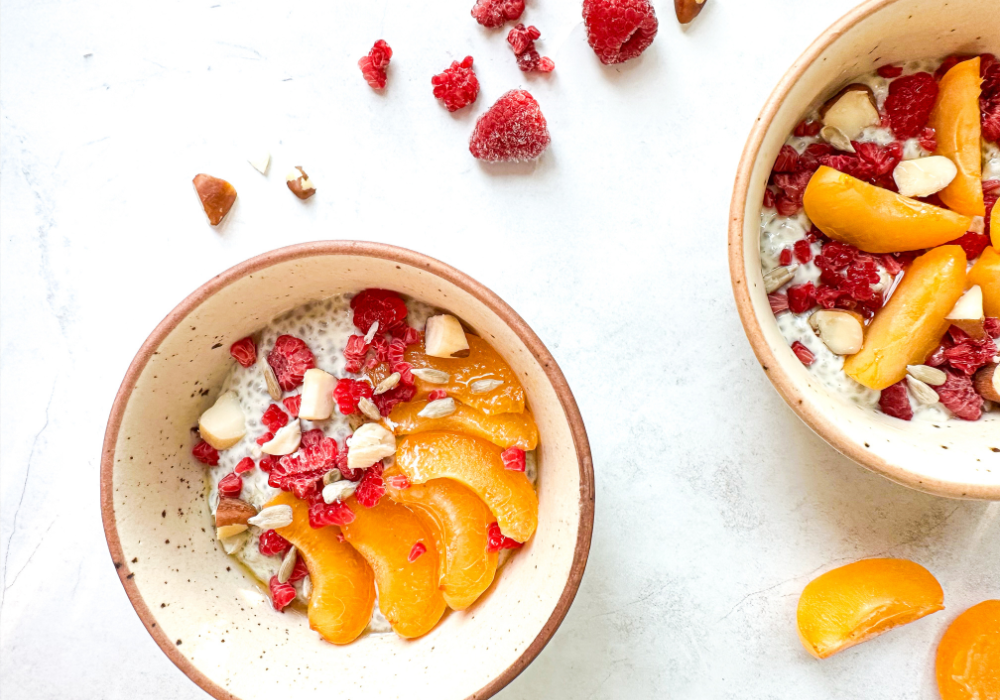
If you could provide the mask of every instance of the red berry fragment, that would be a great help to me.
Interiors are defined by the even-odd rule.
[[[359,503],[367,508],[371,508],[377,505],[386,492],[382,475],[382,469],[381,462],[369,468],[364,470],[364,474],[355,492],[355,497]]]
[[[363,336],[359,335],[353,335],[348,338],[343,354],[346,360],[345,369],[347,372],[354,373],[360,372],[366,356],[368,347]]]
[[[386,478],[385,480],[393,489],[404,490],[410,488],[411,484],[405,475],[396,475]]]
[[[551,72],[554,68],[554,62],[546,57],[541,57],[533,44],[540,36],[540,31],[534,26],[527,27],[523,24],[519,24],[509,31],[507,40],[515,54],[519,68],[524,72],[536,71],[541,72]]]
[[[801,362],[807,367],[812,365],[815,360],[815,356],[811,350],[798,340],[792,343],[791,348],[794,353]]]
[[[267,356],[267,360],[275,375],[281,388],[286,391],[291,390],[302,384],[304,372],[315,367],[315,360],[313,354],[304,341],[291,335],[281,335],[276,339],[273,349]]]
[[[992,337],[987,336],[981,340],[976,340],[956,326],[952,326],[942,342],[943,349],[943,357],[946,363],[954,369],[968,376],[972,375],[983,366],[991,362],[997,354],[997,347]]]
[[[783,249],[779,255],[779,264],[782,266],[787,266],[791,264],[793,260],[793,251],[789,248]]]
[[[898,77],[902,74],[903,70],[901,66],[885,65],[877,68],[877,74],[884,78],[890,79]]]
[[[763,208],[773,208],[775,205],[775,194],[773,190],[769,188],[766,188],[764,194],[762,204]]]
[[[409,401],[416,395],[416,390],[414,386],[405,384],[401,381],[397,386],[385,393],[372,397],[372,399],[382,416],[388,416],[395,405]]]
[[[789,306],[788,298],[786,294],[776,293],[771,293],[768,297],[772,312],[776,315],[784,311],[788,311],[790,307]]]
[[[982,81],[979,101],[981,117],[981,134],[983,139],[993,142],[1000,142],[1000,62],[991,54],[983,54],[980,58],[980,70]]]
[[[921,148],[932,153],[937,149],[936,133],[934,129],[929,127],[925,127],[917,138]]]
[[[963,236],[949,243],[949,245],[958,245],[962,247],[966,254],[967,260],[972,261],[979,257],[987,247],[991,244],[990,237],[984,233],[970,231]]]
[[[426,546],[422,542],[418,542],[413,545],[408,556],[408,561],[412,563],[423,554],[426,552]]]
[[[933,387],[938,394],[942,404],[958,417],[965,420],[974,421],[979,419],[982,415],[983,397],[976,392],[971,378],[963,374],[945,369],[948,376],[946,382],[942,386]]]
[[[446,398],[448,394],[445,390],[440,389],[436,389],[431,391],[428,395],[427,400],[428,402],[442,399]]]
[[[270,432],[275,433],[281,428],[288,424],[289,418],[276,404],[270,404],[262,416],[261,421]]]
[[[505,469],[520,472],[525,472],[525,451],[516,447],[510,447],[502,452],[501,456]]]
[[[405,330],[401,338],[406,346],[417,344],[422,341],[420,332],[410,326],[406,326]]]
[[[251,471],[255,467],[255,463],[251,457],[245,457],[235,466],[234,471],[237,474],[242,474]]]
[[[488,544],[487,548],[489,552],[497,552],[504,549],[516,549],[521,548],[524,544],[503,535],[497,522],[493,522],[488,529]]]
[[[301,394],[285,398],[281,401],[292,418],[297,418],[301,404]]]
[[[218,492],[221,497],[226,497],[237,498],[240,494],[242,490],[242,477],[238,474],[233,472],[220,479],[218,486]]]
[[[358,60],[358,64],[367,83],[374,89],[380,89],[385,88],[387,81],[386,69],[392,56],[392,50],[386,42],[380,39],[373,46],[367,55]]]
[[[479,83],[473,68],[473,57],[468,56],[460,63],[454,60],[450,67],[440,74],[433,76],[431,82],[434,87],[433,93],[436,98],[441,99],[449,112],[454,112],[474,102],[477,98],[479,90]]]
[[[364,290],[353,297],[350,304],[353,311],[353,324],[363,333],[368,333],[373,323],[378,322],[378,333],[391,332],[405,320],[407,314],[407,310],[404,300],[395,292],[382,289],[369,288]]]
[[[305,578],[309,573],[303,556],[298,556],[292,571],[288,579],[288,583],[294,583]]]
[[[264,455],[259,462],[258,467],[262,472],[269,474],[273,467],[278,464],[278,460],[270,455]]]
[[[470,152],[478,159],[491,162],[512,162],[530,160],[539,157],[551,141],[546,121],[537,102],[526,90],[511,90],[499,98],[495,104],[478,119],[470,140]]]
[[[316,428],[302,433],[300,441],[300,449],[304,450],[307,448],[315,446],[321,443],[326,439],[324,434],[321,429]]]
[[[798,169],[799,155],[795,148],[787,144],[782,146],[776,159],[772,171],[778,173],[794,173]]]
[[[230,348],[230,354],[242,367],[248,368],[256,362],[256,347],[252,337],[245,337],[232,344]]]
[[[649,0],[583,0],[583,18],[587,28],[588,41],[602,63],[609,64],[620,63],[639,56],[653,41],[657,33],[658,23],[654,9]]]
[[[255,440],[256,444],[262,446],[274,438],[274,434],[270,432],[266,432]]]
[[[789,287],[787,291],[787,296],[789,309],[794,313],[803,313],[816,306],[816,290],[815,286],[811,281],[803,284]]]
[[[272,576],[269,582],[269,584],[274,610],[281,611],[296,597],[296,592],[293,586],[289,583],[280,583],[277,576]]]
[[[258,546],[261,554],[268,556],[281,555],[291,547],[292,544],[272,529],[261,532],[258,542]]]
[[[211,466],[216,466],[219,462],[219,452],[205,441],[199,441],[192,449],[192,454],[196,459],[204,464]]]
[[[343,525],[350,524],[355,519],[355,515],[348,505],[340,501],[336,501],[331,504],[327,504],[320,499],[309,506],[309,523],[312,528],[317,529],[331,525]]]
[[[821,121],[804,120],[797,125],[793,132],[796,137],[809,137],[818,135],[823,126]]]
[[[337,403],[339,411],[345,415],[349,415],[353,413],[357,410],[359,400],[363,397],[372,399],[372,388],[366,381],[343,378],[338,381],[334,391],[334,398]]]
[[[500,27],[508,21],[519,19],[525,8],[525,0],[478,0],[470,12],[476,21],[485,27],[492,28]]]
[[[889,124],[897,139],[905,139],[917,137],[926,126],[938,93],[938,85],[932,74],[921,72],[898,78],[890,83],[884,108],[889,120]]]
[[[907,380],[904,379],[899,382],[882,390],[879,401],[880,410],[887,415],[907,421],[913,418],[913,412],[908,395],[907,386]]]

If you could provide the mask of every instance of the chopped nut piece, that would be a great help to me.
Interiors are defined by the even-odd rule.
[[[289,189],[300,199],[304,200],[309,198],[315,194],[316,190],[310,178],[300,166],[295,166],[295,169],[288,173],[286,177],[286,183]]]
[[[931,386],[942,386],[947,380],[947,375],[944,371],[937,368],[926,365],[907,365],[907,371],[910,376]]]
[[[770,294],[778,290],[793,279],[795,270],[799,267],[797,263],[789,266],[776,268],[764,275],[765,289],[766,293]]]
[[[301,439],[300,420],[296,419],[291,421],[286,425],[279,429],[272,440],[264,444],[261,448],[264,453],[272,455],[285,455],[293,453],[298,449]]]
[[[412,374],[423,381],[436,384],[447,384],[450,380],[450,375],[444,371],[428,368],[423,368],[419,369],[413,369]]]
[[[974,387],[979,394],[990,401],[1000,403],[1000,371],[998,371],[998,364],[991,364],[983,367],[974,375]]]
[[[951,312],[947,315],[946,319],[972,337],[979,340],[986,338],[986,333],[984,324],[985,320],[982,289],[977,284],[968,289],[956,303]]]
[[[224,540],[239,534],[247,530],[248,526],[245,524],[236,523],[236,524],[227,525],[217,528],[217,539]]]
[[[958,168],[948,157],[937,155],[902,161],[893,169],[893,178],[901,195],[909,197],[926,197],[942,190],[957,176]]]
[[[261,528],[263,530],[274,529],[287,526],[291,524],[293,520],[293,512],[291,506],[285,505],[268,506],[263,509],[256,515],[248,520],[248,524]]]
[[[432,419],[445,417],[455,412],[456,408],[455,402],[452,397],[447,397],[442,399],[438,399],[430,402],[418,413],[418,416]]]
[[[862,321],[852,312],[841,310],[820,310],[812,314],[809,319],[810,325],[832,353],[839,355],[851,355],[861,350],[864,337],[864,329]]]
[[[674,0],[675,7],[675,11],[678,21],[682,24],[688,24],[700,13],[705,4],[706,0]]]
[[[820,131],[820,137],[828,143],[839,150],[851,153],[857,153],[851,142],[850,138],[842,131],[838,128],[833,126],[824,126]]]
[[[248,159],[248,161],[251,165],[253,167],[261,173],[266,175],[270,160],[270,155],[268,151],[264,151],[254,157]]]
[[[855,83],[845,87],[820,108],[820,116],[824,125],[834,127],[841,131],[848,140],[853,140],[858,138],[866,127],[879,125],[881,121],[873,92],[867,85]]]
[[[456,317],[448,314],[441,314],[427,319],[425,334],[425,353],[431,357],[448,358],[454,357],[456,353],[464,352],[468,353],[469,345],[460,322]]]
[[[398,372],[394,372],[384,379],[374,388],[373,393],[375,395],[381,395],[395,387],[399,382],[402,375]]]
[[[326,486],[339,481],[342,479],[342,474],[338,469],[334,469],[329,471],[325,474],[323,478],[323,482],[324,486]]]
[[[382,418],[376,405],[371,400],[366,397],[361,397],[358,402],[358,407],[362,414],[371,420],[378,421]]]
[[[237,197],[236,189],[227,181],[205,174],[197,174],[193,180],[194,186],[201,200],[202,205],[211,225],[217,226],[231,209]]]
[[[257,511],[251,504],[239,499],[228,497],[221,497],[216,510],[215,519],[216,528],[221,528],[236,525],[242,525],[242,529],[246,529],[248,522],[257,515]]]
[[[293,544],[286,553],[279,568],[277,576],[279,583],[286,583],[290,577],[297,561],[297,549]]]
[[[318,368],[311,368],[304,373],[301,394],[301,402],[298,414],[299,418],[314,421],[320,421],[329,419],[333,413],[334,405],[333,392],[338,380],[328,373]]]
[[[483,379],[470,383],[470,391],[474,394],[480,394],[487,393],[499,387],[505,383],[501,380],[493,379]]]
[[[394,435],[383,427],[375,423],[366,423],[358,428],[348,440],[348,469],[367,469],[384,458],[394,454],[396,449],[396,444]]]
[[[322,496],[327,505],[337,501],[344,501],[354,493],[357,487],[358,483],[342,480],[325,485],[322,491]]]
[[[202,439],[217,450],[226,449],[238,443],[246,435],[245,418],[238,396],[234,392],[228,391],[219,396],[214,405],[203,413],[199,419],[198,429]]]
[[[907,381],[908,386],[911,392],[920,403],[924,405],[932,405],[939,402],[940,398],[936,391],[926,383],[910,375]]]
[[[273,370],[268,363],[263,353],[258,361],[258,366],[260,367],[265,379],[267,389],[269,394],[273,400],[277,401],[281,400],[283,393],[278,382]]]

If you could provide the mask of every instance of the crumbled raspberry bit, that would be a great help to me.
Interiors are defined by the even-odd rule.
[[[525,9],[525,0],[478,0],[470,12],[478,23],[487,28],[498,28],[508,21],[517,20]]]
[[[822,121],[804,120],[795,127],[793,134],[797,137],[810,137],[818,135],[823,126]]]
[[[416,390],[414,386],[408,385],[401,382],[397,386],[385,393],[372,397],[372,399],[382,416],[388,416],[394,406],[403,402],[410,401],[416,394]]]
[[[515,54],[519,68],[524,72],[536,71],[543,72],[551,72],[554,68],[554,63],[550,58],[541,58],[533,43],[540,37],[540,31],[534,26],[527,27],[523,24],[519,24],[509,31],[507,40]]]
[[[490,162],[511,162],[531,160],[541,155],[551,140],[546,121],[537,102],[526,90],[511,90],[503,95],[478,119],[470,140],[470,152],[478,159]]]
[[[357,61],[367,83],[374,89],[384,89],[388,80],[386,70],[392,56],[392,50],[386,42],[380,39],[376,41],[369,53]]]
[[[301,404],[301,395],[299,394],[294,396],[283,398],[282,402],[290,416],[297,419]]]
[[[934,129],[929,127],[925,127],[917,138],[920,146],[925,150],[932,153],[937,149],[936,133]]]
[[[339,454],[336,460],[335,465],[341,473],[343,478],[348,481],[356,482],[363,478],[365,469],[350,469],[348,466],[348,454],[349,450],[345,450]],[[348,440],[351,438],[348,435]]]
[[[373,323],[378,322],[378,333],[392,332],[400,324],[404,322],[407,314],[407,309],[404,301],[397,293],[389,290],[370,288],[364,290],[353,297],[350,304],[353,314],[353,324],[363,333],[367,333]]]
[[[349,337],[344,350],[344,356],[346,360],[345,369],[347,372],[354,373],[360,372],[366,356],[368,348],[363,336],[359,335],[353,335]]]
[[[504,549],[516,549],[521,548],[524,544],[503,535],[497,522],[489,524],[488,533],[488,541],[487,550],[490,552],[498,552]]]
[[[280,386],[285,391],[291,390],[302,384],[305,371],[315,367],[315,357],[304,341],[291,335],[281,335],[276,339],[274,347],[267,357],[267,361],[274,372]]]
[[[411,564],[413,562],[426,552],[426,546],[422,542],[418,541],[418,542],[414,544],[408,556],[408,560]]]
[[[790,310],[787,294],[778,293],[771,293],[768,297],[772,312],[776,315],[782,312]]]
[[[903,420],[910,421],[913,417],[913,412],[908,395],[907,386],[907,380],[905,379],[881,391],[879,402],[880,408],[884,414]]]
[[[802,170],[795,173],[777,173],[772,176],[775,185],[779,190],[775,200],[778,212],[783,216],[791,216],[801,209],[805,190],[813,174],[813,170]]]
[[[501,458],[504,464],[505,469],[520,472],[525,472],[525,451],[516,447],[511,447],[501,452]]]
[[[1000,338],[1000,318],[992,317],[986,317],[984,323],[984,330],[991,338],[996,339]]]
[[[404,334],[401,336],[403,341],[406,346],[417,344],[421,343],[421,334],[417,329],[407,326],[405,329]]]
[[[794,353],[801,362],[807,367],[812,365],[815,360],[815,356],[812,351],[799,341],[792,342],[791,348]]]
[[[938,85],[932,74],[921,72],[898,78],[889,84],[888,95],[884,104],[885,111],[888,116],[890,125],[897,139],[906,139],[918,136],[926,126],[938,93]]]
[[[775,195],[774,191],[769,188],[764,190],[763,203],[763,208],[774,208],[775,204]]]
[[[340,501],[336,501],[331,504],[327,504],[320,499],[310,505],[308,513],[310,526],[315,529],[331,525],[346,525],[351,523],[355,518],[354,513],[347,504]]]
[[[245,457],[235,466],[234,471],[237,474],[242,474],[251,471],[255,466],[254,460],[250,457]]]
[[[373,467],[366,470],[355,492],[355,497],[360,504],[367,508],[371,508],[377,505],[385,493],[385,489],[384,482],[381,475],[381,468]]]
[[[273,529],[262,531],[259,537],[258,544],[261,555],[270,556],[281,555],[291,547],[291,543],[281,536]]]
[[[782,146],[776,159],[772,171],[778,173],[794,173],[798,169],[799,155],[795,148],[787,144]]]
[[[271,577],[269,584],[272,599],[272,603],[275,610],[283,612],[283,609],[295,599],[296,592],[293,586],[289,583],[279,583],[277,575]]]
[[[394,489],[403,490],[410,488],[411,484],[408,478],[404,475],[393,475],[385,479],[387,484]]]
[[[324,434],[321,429],[316,428],[302,433],[300,441],[300,447],[302,450],[317,445],[326,439]]]
[[[789,308],[794,314],[803,313],[814,307],[816,303],[816,290],[815,286],[811,281],[803,284],[794,286],[788,288],[787,295]]]
[[[237,341],[230,346],[230,355],[244,368],[248,368],[256,362],[256,347],[252,338],[248,336]]]
[[[972,375],[983,366],[991,362],[993,358],[997,356],[997,346],[993,339],[988,336],[981,340],[976,340],[957,327],[953,326],[949,329],[948,337],[943,344],[946,346],[943,354],[946,362],[954,369],[968,376]]]
[[[952,68],[960,62],[968,59],[969,56],[952,55],[945,58],[941,65],[937,69],[934,74],[934,79],[939,80]]]
[[[813,252],[809,240],[804,239],[796,242],[793,247],[795,256],[799,263],[806,264],[813,260]]]
[[[903,154],[902,144],[895,142],[882,146],[872,143],[852,142],[857,155],[833,154],[819,157],[820,163],[872,184],[894,191],[898,189],[891,174],[902,158]]]
[[[779,264],[782,266],[787,266],[791,264],[793,260],[793,252],[791,248],[784,248],[779,255]]]
[[[386,356],[385,360],[392,366],[403,363],[407,345],[402,338],[394,338],[387,347],[385,352]]]
[[[984,230],[986,235],[991,236],[991,215],[996,203],[1000,197],[1000,180],[985,180],[981,183],[984,195],[985,215],[985,226]],[[998,120],[1000,120],[1000,112],[998,112]]]
[[[303,557],[301,555],[296,558],[295,564],[288,580],[288,583],[294,583],[305,578],[309,574],[307,566]]]
[[[219,452],[205,441],[199,441],[192,449],[192,454],[196,459],[204,464],[211,466],[217,466],[219,462]]]
[[[890,79],[898,77],[903,73],[903,69],[901,66],[885,65],[878,68],[876,72],[880,76],[887,79]]]
[[[881,280],[878,264],[875,256],[863,253],[853,247],[833,240],[823,245],[819,255],[815,256],[815,264],[821,271],[820,280],[822,284],[815,292],[815,301],[825,308],[840,308],[857,311],[867,318],[872,316],[882,305],[883,299],[881,293],[874,290],[873,285],[878,285]],[[902,269],[899,259],[894,259],[893,266]]]
[[[269,455],[264,455],[258,464],[258,468],[263,472],[269,474],[272,469],[278,462],[273,456]]]
[[[473,68],[473,57],[468,56],[460,63],[454,60],[450,67],[440,74],[433,76],[431,80],[434,96],[442,101],[449,112],[454,112],[476,101],[479,91],[479,83]]]
[[[290,477],[284,481],[284,486],[300,500],[310,501],[320,494],[322,490],[322,475],[318,475],[312,471],[304,475]]]
[[[274,434],[270,432],[266,432],[255,440],[256,444],[262,446],[274,438]]]
[[[967,259],[971,262],[980,256],[987,247],[991,244],[990,237],[984,233],[974,232],[970,231],[963,236],[949,243],[949,245],[958,245],[962,247],[965,252]]]
[[[933,387],[939,396],[941,403],[959,418],[971,421],[977,420],[981,417],[984,398],[976,392],[971,378],[961,373],[945,369],[948,376],[944,385]]]
[[[653,42],[658,30],[658,21],[652,4],[647,0],[583,0],[583,18],[586,25],[589,43],[603,64],[616,64],[637,57]]]
[[[441,389],[435,389],[430,392],[427,397],[427,401],[429,402],[447,398],[448,395],[446,391]]]
[[[982,81],[979,101],[981,117],[981,135],[985,140],[993,142],[1000,142],[1000,62],[991,54],[983,54],[980,58],[980,70]]]
[[[281,428],[288,424],[289,418],[276,404],[270,404],[262,416],[261,421],[270,432],[275,433]]]
[[[369,347],[373,354],[372,358],[376,365],[380,363],[387,362],[389,358],[390,341],[384,336],[380,335],[375,335]],[[371,359],[367,365],[372,366]]]
[[[321,437],[317,440],[312,441],[307,445],[302,445],[299,454],[299,458],[308,470],[316,472],[324,473],[336,468],[336,461],[340,454],[336,441],[332,438]]]
[[[225,497],[230,497],[235,498],[239,496],[242,490],[242,478],[239,474],[232,472],[224,477],[219,481],[218,488],[219,495]]]
[[[337,403],[339,411],[345,415],[349,415],[357,410],[359,400],[363,397],[372,399],[372,387],[366,382],[362,380],[354,380],[346,378],[341,378],[338,382],[334,390],[334,398]]]
[[[313,492],[308,481],[320,478],[328,469],[309,461],[305,459],[305,451],[299,455],[286,455],[279,458],[276,465],[272,466],[269,475],[268,482],[270,486],[291,492],[293,485],[302,493],[309,494]]]

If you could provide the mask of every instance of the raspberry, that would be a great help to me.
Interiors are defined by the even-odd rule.
[[[784,311],[788,311],[790,307],[789,306],[787,295],[778,293],[771,293],[768,297],[772,312],[776,315]]]
[[[343,353],[346,360],[345,369],[347,372],[354,373],[360,372],[362,366],[367,352],[368,346],[365,342],[364,337],[360,335],[351,335],[348,339]]]
[[[288,580],[288,583],[294,583],[305,578],[309,573],[303,556],[297,556],[295,564]]]
[[[918,136],[926,125],[938,93],[938,85],[933,76],[924,71],[899,78],[890,83],[884,107],[889,119],[889,124],[897,139],[906,139]]]
[[[525,0],[478,0],[472,9],[471,14],[483,27],[496,28],[501,26],[508,21],[519,19],[525,8]]]
[[[992,54],[983,54],[981,58],[980,72],[982,78],[981,91],[979,100],[981,116],[981,135],[985,140],[995,142],[1000,141],[1000,64]]]
[[[985,215],[985,226],[984,230],[986,235],[991,236],[991,217],[992,211],[1000,197],[1000,180],[985,180],[981,183],[984,195]]]
[[[262,531],[259,537],[258,544],[261,554],[268,556],[281,555],[291,547],[291,543],[281,536],[273,529]]]
[[[296,592],[293,586],[289,583],[279,583],[277,575],[271,577],[269,584],[272,599],[272,603],[275,610],[282,611],[296,597]]]
[[[276,404],[270,404],[262,416],[261,421],[270,432],[275,433],[281,428],[288,424],[289,418]]]
[[[261,446],[265,444],[274,438],[274,434],[270,432],[266,432],[255,440],[256,444]]]
[[[411,484],[405,475],[396,475],[385,478],[385,481],[393,488],[400,490],[404,490],[410,488]]]
[[[857,256],[859,251],[852,246],[834,241],[823,246],[820,253],[816,258],[816,265],[822,270],[839,271],[845,269]]]
[[[982,414],[983,398],[975,390],[971,378],[962,374],[953,371],[945,370],[948,376],[944,385],[933,387],[939,396],[941,403],[959,418],[971,421],[978,420]]]
[[[809,263],[813,258],[813,252],[809,241],[804,239],[796,242],[793,247],[796,259],[803,264]]]
[[[384,361],[388,361],[392,365],[403,364],[407,345],[402,338],[396,338],[386,347],[385,354],[386,356]]]
[[[342,476],[345,480],[355,482],[363,478],[365,469],[350,469],[348,466],[348,454],[349,450],[345,450],[338,455],[335,464],[336,468],[341,472]]]
[[[787,266],[791,264],[793,260],[793,251],[789,248],[783,249],[779,255],[779,264],[782,266]]]
[[[220,480],[218,487],[219,496],[237,498],[241,493],[243,484],[241,476],[235,472],[231,472]]]
[[[325,473],[335,468],[339,452],[336,441],[332,438],[321,437],[319,440],[301,447],[299,458],[306,469],[314,472]]]
[[[385,336],[379,335],[375,335],[369,347],[373,351],[373,356],[377,364],[389,361],[389,356],[390,342]]]
[[[992,317],[986,317],[984,323],[984,329],[989,336],[994,339],[1000,338],[1000,318]]]
[[[301,404],[301,394],[284,398],[282,402],[290,416],[293,418],[297,418]]]
[[[313,354],[304,341],[291,335],[281,335],[276,340],[273,348],[267,357],[268,363],[274,372],[280,386],[283,390],[288,391],[302,384],[304,374],[307,370],[315,367],[315,360]]]
[[[411,564],[413,562],[423,554],[426,552],[426,547],[423,543],[418,541],[418,542],[414,544],[408,556],[408,560]]]
[[[219,454],[217,450],[206,442],[200,440],[192,449],[192,454],[196,459],[204,464],[211,466],[217,466],[219,462]]]
[[[521,23],[512,28],[508,34],[507,41],[513,50],[515,55],[519,55],[532,48],[535,42],[541,35],[540,31],[534,26],[525,27],[524,23]]]
[[[404,333],[401,338],[406,346],[417,344],[421,343],[421,335],[419,331],[409,326],[407,326]]]
[[[322,430],[317,428],[302,433],[300,441],[300,448],[304,450],[307,448],[317,445],[325,439],[325,436]]]
[[[349,415],[353,413],[357,410],[358,403],[361,397],[372,398],[372,387],[365,381],[342,378],[338,382],[334,390],[334,397],[340,412],[345,415]]]
[[[879,401],[880,408],[884,414],[903,420],[910,421],[913,417],[913,412],[908,395],[906,378],[899,382],[882,390]]]
[[[479,91],[479,83],[473,68],[473,57],[468,56],[461,63],[453,61],[450,67],[440,74],[433,76],[431,82],[434,87],[433,93],[436,98],[441,99],[449,112],[454,112],[476,101]]]
[[[516,447],[511,447],[501,452],[501,458],[504,464],[505,469],[520,472],[525,472],[525,451]]]
[[[277,464],[277,460],[273,456],[269,455],[264,455],[259,462],[258,467],[262,472],[266,473],[270,473],[273,467]]]
[[[388,416],[394,406],[400,403],[410,401],[416,394],[416,390],[414,386],[403,384],[402,382],[389,391],[379,395],[372,397],[372,399],[382,416]]]
[[[775,205],[775,195],[774,191],[769,188],[765,190],[762,205],[765,208],[773,208]]]
[[[658,23],[654,9],[649,0],[583,0],[583,18],[587,28],[588,41],[602,63],[609,64],[620,63],[639,56],[653,41],[657,33]]]
[[[899,66],[885,65],[877,68],[877,74],[882,77],[888,79],[899,77],[903,73],[903,68]]]
[[[338,501],[331,504],[327,504],[320,499],[310,505],[308,513],[309,521],[311,528],[318,529],[330,525],[346,525],[351,523],[355,519],[355,515],[348,505]]]
[[[954,66],[961,61],[968,59],[968,56],[951,55],[947,57],[937,69],[934,74],[934,79],[939,80]]]
[[[470,152],[478,159],[491,162],[510,162],[530,160],[539,157],[551,141],[546,121],[537,102],[526,90],[511,90],[500,97],[494,105],[478,118],[470,140]]]
[[[317,475],[315,472],[310,472],[302,476],[290,477],[284,482],[288,489],[297,499],[310,501],[321,493],[322,489],[322,474]]]
[[[536,50],[532,49],[515,57],[519,68],[524,72],[537,72],[548,73],[553,71],[555,66],[554,61],[548,57],[541,57]]]
[[[796,137],[810,137],[818,135],[823,126],[821,121],[804,120],[797,125],[793,132]]]
[[[812,170],[802,170],[794,173],[778,173],[773,176],[774,184],[780,189],[776,199],[776,203],[779,213],[785,216],[789,216],[797,212],[802,206],[804,192],[812,176]]]
[[[237,474],[242,474],[251,471],[255,467],[255,463],[251,457],[245,457],[235,466],[234,471]]]
[[[381,475],[381,469],[374,466],[366,470],[355,492],[355,496],[358,502],[367,508],[371,508],[377,505],[385,492],[384,482]]]
[[[441,389],[437,389],[430,392],[427,397],[428,402],[434,401],[446,398],[448,395],[446,391]]]
[[[791,348],[799,360],[807,367],[812,365],[815,359],[815,357],[812,351],[799,341],[792,342]]]
[[[983,366],[991,361],[997,354],[997,347],[992,338],[988,336],[980,341],[972,338],[955,326],[949,328],[949,336],[954,344],[944,350],[943,354],[946,362],[954,369],[966,375],[970,376]]]
[[[789,309],[794,313],[804,313],[815,306],[816,300],[816,290],[815,286],[811,281],[803,284],[789,287],[787,291]]]
[[[380,39],[376,41],[369,53],[357,61],[367,83],[374,89],[380,89],[385,88],[387,80],[386,68],[392,56],[392,50],[385,41]]]
[[[230,354],[242,367],[248,368],[256,362],[256,347],[251,337],[245,337],[232,344],[230,348]]]
[[[840,171],[867,182],[895,191],[897,188],[891,174],[896,165],[901,161],[903,153],[902,146],[896,141],[884,147],[871,143],[852,142],[857,155],[836,154],[822,156],[818,159],[822,164]]]
[[[780,173],[794,173],[797,169],[799,161],[799,153],[791,146],[786,144],[782,146],[776,159],[773,168],[773,172]]]
[[[504,549],[514,549],[521,548],[524,544],[503,535],[497,522],[489,524],[488,533],[488,540],[487,551],[492,552],[497,552]]]
[[[963,236],[949,243],[949,245],[958,245],[962,247],[966,254],[967,259],[971,262],[980,256],[986,248],[990,246],[990,237],[984,233],[979,233],[970,231]]]
[[[404,301],[398,294],[388,290],[371,288],[364,290],[353,297],[350,305],[353,311],[353,324],[363,333],[367,333],[374,322],[378,322],[378,332],[390,332],[405,320],[407,313],[407,309]]]
[[[921,148],[929,152],[933,153],[937,148],[936,133],[934,129],[929,127],[925,127],[917,138]]]

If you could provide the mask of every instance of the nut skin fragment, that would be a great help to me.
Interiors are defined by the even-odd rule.
[[[215,523],[217,528],[221,528],[234,525],[242,525],[245,530],[249,520],[258,514],[256,509],[250,504],[240,499],[228,497],[221,497],[215,515]]]
[[[295,166],[295,169],[290,172],[286,177],[286,183],[290,191],[300,199],[305,200],[311,197],[315,194],[316,190],[310,178],[300,166]]]
[[[996,363],[982,367],[975,375],[973,380],[975,389],[980,395],[989,400],[995,402],[1000,403],[1000,372]]]
[[[217,226],[229,212],[238,196],[235,189],[229,182],[206,174],[198,174],[193,179],[193,183],[201,201],[205,212],[211,225]]]
[[[700,13],[704,6],[706,0],[674,0],[675,12],[679,23],[684,24],[690,23]]]

